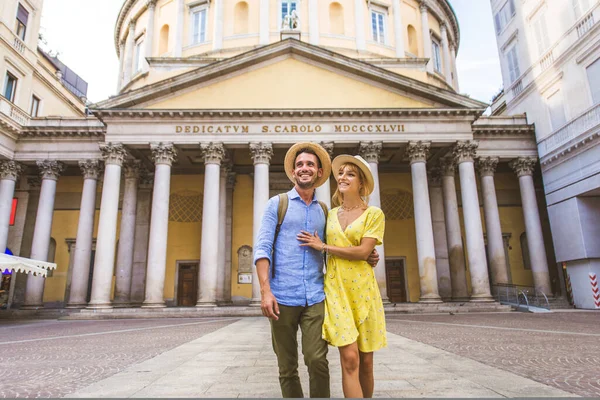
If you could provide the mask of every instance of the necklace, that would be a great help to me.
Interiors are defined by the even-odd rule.
[[[358,204],[352,207],[345,207],[342,203],[341,207],[343,211],[344,210],[346,212],[353,211],[351,210],[357,209],[363,206],[363,204]]]

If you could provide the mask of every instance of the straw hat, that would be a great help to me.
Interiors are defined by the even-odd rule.
[[[373,192],[374,188],[374,180],[369,164],[362,157],[358,155],[354,156],[350,155],[339,155],[333,160],[332,165],[332,169],[334,176],[337,182],[337,173],[342,165],[347,163],[351,163],[355,165],[362,171],[364,175],[366,180],[367,181],[362,183],[365,185],[366,195],[369,196]]]
[[[320,186],[326,182],[331,172],[331,162],[329,154],[323,147],[316,143],[312,142],[301,142],[295,144],[287,151],[284,162],[285,171],[289,179],[295,184],[296,182],[293,174],[296,154],[299,150],[307,148],[313,150],[319,159],[320,161],[323,172],[322,176],[318,178],[315,183],[315,187]]]

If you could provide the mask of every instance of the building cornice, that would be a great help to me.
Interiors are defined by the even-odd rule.
[[[600,140],[600,131],[599,131],[572,141],[544,156],[540,160],[540,164],[544,170],[551,168],[555,164],[565,161],[588,149],[593,146],[596,146]]]
[[[22,129],[19,134],[19,138],[62,137],[96,137],[103,138],[106,132],[106,127],[102,122],[95,118],[36,118],[31,120],[30,124]]]

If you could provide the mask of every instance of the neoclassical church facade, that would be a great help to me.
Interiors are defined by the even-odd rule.
[[[333,156],[344,153],[360,154],[369,162],[378,183],[369,203],[380,206],[386,214],[386,232],[376,273],[383,298],[390,302],[493,301],[494,287],[500,284],[528,285],[549,296],[562,293],[561,278],[553,256],[540,187],[534,129],[523,116],[484,117],[487,105],[459,93],[456,58],[460,43],[459,22],[448,0],[125,0],[117,18],[113,40],[120,63],[117,95],[91,106],[91,117],[37,118],[18,126],[13,154],[4,155],[0,200],[4,205],[17,195],[29,198],[17,206],[15,223],[8,228],[8,238],[21,237],[18,254],[57,262],[58,268],[47,278],[17,276],[10,287],[14,307],[33,308],[56,306],[97,309],[117,307],[212,306],[249,303],[260,298],[251,253],[267,198],[292,187],[283,170],[284,153],[295,141],[319,141]],[[335,187],[332,179],[316,192],[327,203]],[[19,172],[7,173],[10,165],[18,165]]]

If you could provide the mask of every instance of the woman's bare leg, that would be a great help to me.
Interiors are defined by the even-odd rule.
[[[361,383],[359,380],[359,368],[360,360],[358,346],[356,342],[346,346],[339,347],[340,358],[342,370],[342,383],[344,395],[347,398],[363,398],[363,393],[361,389]]]
[[[365,398],[372,398],[374,389],[373,362],[373,353],[371,352],[367,353],[359,352],[360,361],[359,374],[359,379],[362,390],[363,396]]]

